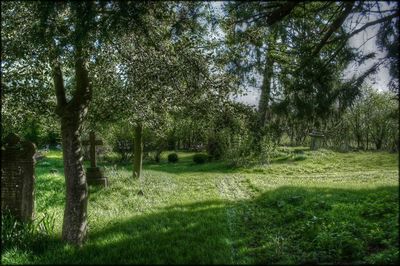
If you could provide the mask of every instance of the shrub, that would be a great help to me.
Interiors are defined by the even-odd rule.
[[[193,157],[193,162],[195,162],[197,164],[202,164],[206,162],[208,160],[209,156],[206,154],[195,154]]]
[[[302,148],[294,148],[293,151],[293,153],[298,154],[304,154],[304,149]]]
[[[239,136],[240,135],[236,136],[232,142],[231,145],[227,150],[226,155],[225,157],[230,164],[230,165],[234,167],[241,166],[245,166],[249,165],[251,157],[253,153],[251,147],[252,139],[247,135],[243,135]]]
[[[212,158],[217,160],[221,158],[223,153],[223,149],[221,143],[215,138],[211,138],[208,140],[207,147],[207,151],[208,153]]]
[[[207,153],[213,158],[211,159],[218,160],[224,158],[228,150],[229,146],[229,139],[230,134],[228,130],[221,130],[214,135],[209,137],[206,149],[207,149]]]
[[[168,155],[168,162],[175,163],[178,161],[178,155],[176,153],[172,153]]]
[[[304,160],[308,157],[305,155],[301,154],[299,155],[295,155],[293,158],[294,161],[299,161]]]
[[[101,138],[104,143],[110,145],[111,151],[116,153],[120,162],[124,162],[131,161],[133,157],[134,137],[134,132],[129,124],[125,123],[122,121],[112,125],[105,130],[104,129],[96,131],[97,138]],[[107,159],[112,159],[112,161],[118,158],[107,156],[111,152],[107,149],[104,154]],[[87,150],[90,147],[86,146]],[[99,148],[101,147],[97,147],[96,150]]]
[[[115,140],[113,150],[121,156],[121,161],[127,161],[131,159],[133,154],[132,152],[134,144],[133,140],[132,139],[128,139],[120,138]]]

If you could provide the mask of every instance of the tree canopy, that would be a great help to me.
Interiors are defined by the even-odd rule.
[[[392,119],[397,117],[392,104],[384,105],[393,98],[393,94],[371,92],[365,89],[365,80],[384,66],[388,68],[391,78],[388,87],[398,94],[398,30],[399,16],[398,3],[388,2],[384,5],[377,1],[311,2],[306,1],[224,2],[219,16],[210,2],[59,1],[2,1],[2,12],[2,133],[21,132],[33,141],[45,143],[60,138],[62,143],[67,196],[63,227],[63,240],[80,245],[85,239],[87,227],[87,184],[82,162],[81,142],[82,132],[114,125],[117,132],[135,127],[136,157],[142,156],[142,132],[156,147],[158,154],[168,141],[178,148],[183,141],[185,147],[205,146],[212,158],[219,159],[224,153],[228,157],[236,153],[240,156],[265,155],[265,149],[280,142],[286,133],[292,144],[303,142],[312,130],[329,132],[338,128],[358,141],[358,148],[373,141],[377,149],[396,145],[395,125]],[[378,26],[376,45],[387,54],[378,59],[375,52],[364,54],[360,49],[351,46],[349,40],[357,34]],[[261,89],[257,109],[233,102],[232,97],[246,91],[251,85]],[[375,63],[357,75],[345,78],[344,73],[351,63],[359,67],[365,62],[375,58]],[[215,39],[215,34],[222,34],[223,38]],[[134,166],[141,165],[141,158]]]

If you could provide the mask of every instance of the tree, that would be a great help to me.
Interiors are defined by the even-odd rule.
[[[227,17],[222,24],[227,36],[227,62],[228,70],[232,70],[241,76],[244,85],[250,84],[252,80],[262,80],[262,83],[252,82],[261,89],[261,94],[258,108],[260,120],[257,133],[263,133],[263,127],[268,125],[273,127],[272,122],[280,119],[274,119],[272,113],[274,109],[283,114],[291,114],[291,125],[295,125],[297,120],[302,127],[301,131],[308,133],[303,129],[322,128],[325,122],[333,113],[338,101],[342,111],[353,101],[360,91],[360,86],[367,77],[378,69],[383,62],[379,61],[364,73],[347,81],[342,80],[341,74],[347,65],[352,61],[362,64],[366,60],[375,57],[374,53],[364,55],[348,46],[348,39],[353,36],[374,25],[381,25],[381,32],[387,32],[383,27],[385,23],[391,25],[398,14],[397,10],[379,11],[379,3],[351,1],[347,2],[315,2],[291,4],[287,2],[277,3],[227,3],[224,7]],[[351,24],[356,18],[365,17],[374,12],[381,13],[381,18],[371,21],[360,27]],[[396,34],[395,30],[389,31],[390,39]],[[270,17],[276,18],[271,23]]]
[[[371,143],[374,144],[376,149],[383,149],[394,150],[398,149],[398,115],[395,96],[394,92],[386,91],[382,92],[376,90],[371,87],[363,85],[360,96],[357,96],[351,105],[347,107],[339,120],[342,128],[345,129],[341,134],[339,129],[336,133],[338,138],[345,139],[343,138],[349,139],[349,143],[355,142],[357,148],[370,149]]]
[[[176,33],[174,27],[179,29],[188,24],[194,26],[191,20],[187,19],[185,23],[178,22],[183,18],[181,16],[175,17],[176,13],[170,11],[177,7],[173,5],[165,11],[163,21],[156,20],[154,15],[145,19],[152,20],[151,26],[147,28],[146,34],[122,34],[120,38],[101,51],[97,57],[107,63],[98,65],[98,72],[103,74],[99,80],[105,90],[100,90],[95,99],[98,110],[94,110],[98,115],[105,114],[115,116],[108,119],[124,119],[135,128],[134,177],[140,177],[142,150],[143,143],[141,137],[144,128],[151,128],[157,131],[165,118],[164,114],[189,104],[187,98],[199,97],[206,98],[218,93],[221,98],[230,91],[229,80],[218,72],[210,73],[211,58],[200,48],[204,42],[200,37],[192,37],[193,33],[183,32]],[[192,10],[197,8],[190,2],[188,7],[184,5],[179,5],[178,11],[187,13],[192,15],[202,10]],[[113,87],[113,96],[108,95],[108,87]],[[104,110],[114,109],[111,113]],[[196,32],[202,31],[201,27]]]
[[[2,2],[2,42],[6,57],[2,57],[2,66],[11,71],[15,69],[22,70],[24,66],[33,69],[41,68],[46,71],[38,76],[52,78],[56,99],[55,113],[60,117],[65,179],[66,183],[66,203],[65,207],[62,238],[67,242],[80,245],[85,239],[87,228],[87,186],[85,174],[82,165],[82,158],[79,138],[83,122],[87,113],[93,92],[92,77],[89,73],[92,61],[103,41],[112,37],[116,37],[121,30],[134,29],[138,24],[142,28],[146,27],[146,22],[141,20],[141,16],[154,4],[146,3],[105,2],[44,2]],[[37,76],[29,82],[38,81]],[[35,65],[24,65],[33,61]],[[32,90],[28,90],[26,94],[32,94]]]
[[[258,107],[259,117],[258,128],[255,132],[258,140],[268,129],[277,128],[273,123],[280,123],[278,119],[274,118],[273,111],[278,110],[282,113],[291,113],[295,115],[294,120],[301,119],[308,122],[315,122],[317,115],[321,117],[330,112],[330,107],[337,97],[338,86],[334,86],[339,77],[338,72],[344,69],[352,55],[348,48],[343,51],[347,52],[336,58],[335,62],[326,62],[334,51],[333,47],[320,58],[316,59],[306,68],[301,68],[309,58],[309,54],[312,52],[315,32],[324,26],[324,19],[331,15],[328,11],[320,12],[320,19],[316,21],[308,15],[321,7],[322,3],[311,5],[305,9],[298,5],[291,9],[290,15],[286,15],[278,22],[271,26],[258,16],[267,10],[278,10],[278,7],[256,3],[250,3],[233,10],[228,4],[226,8],[231,14],[225,23],[225,27],[228,34],[228,47],[235,50],[244,47],[246,52],[239,54],[239,61],[233,54],[233,59],[242,63],[235,68],[242,74],[252,76],[260,75],[263,81],[260,85],[261,93]],[[251,58],[247,60],[241,60],[242,57]],[[293,107],[293,111],[283,109]]]

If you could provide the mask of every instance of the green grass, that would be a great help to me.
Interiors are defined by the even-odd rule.
[[[398,220],[399,216],[398,155],[384,152],[368,152],[338,153],[326,150],[310,151],[306,148],[297,148],[283,148],[272,156],[270,165],[236,168],[230,168],[226,162],[208,162],[204,164],[195,164],[192,159],[194,154],[179,152],[179,161],[173,164],[167,162],[168,151],[163,153],[161,163],[144,163],[144,178],[140,181],[132,178],[132,164],[101,164],[109,180],[109,187],[105,189],[90,187],[89,196],[89,232],[86,244],[81,249],[66,245],[60,241],[65,192],[61,153],[54,151],[49,152],[46,159],[38,162],[36,169],[36,215],[54,214],[56,236],[46,249],[23,249],[2,247],[2,264],[99,263],[152,263],[252,264],[258,263],[299,264],[308,263],[319,264],[390,263],[395,264],[399,262]],[[141,189],[145,192],[143,196],[136,194]],[[51,173],[50,169],[56,169],[57,173]]]

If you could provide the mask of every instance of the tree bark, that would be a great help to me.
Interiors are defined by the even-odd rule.
[[[159,163],[161,158],[162,148],[161,150],[160,148],[156,150],[155,160],[158,164]]]
[[[133,174],[134,178],[140,178],[142,170],[142,153],[143,149],[142,130],[142,124],[140,123],[139,122],[135,128],[134,150],[134,172]]]
[[[261,93],[259,103],[259,125],[261,128],[265,126],[266,122],[266,120],[268,117],[268,111],[269,107],[268,107],[270,100],[271,88],[271,84],[273,73],[273,63],[274,63],[271,57],[267,55],[267,61],[265,65],[264,73],[263,78],[263,83],[261,89]]]
[[[62,230],[62,239],[67,242],[74,245],[81,245],[85,238],[87,231],[87,208],[88,192],[85,173],[83,169],[81,147],[79,137],[80,136],[82,123],[86,115],[92,92],[86,67],[85,60],[81,53],[81,49],[77,47],[75,58],[75,69],[76,86],[73,97],[68,103],[66,99],[65,91],[61,66],[56,56],[52,57],[53,78],[57,99],[57,103],[56,112],[59,116],[61,120],[61,132],[63,151],[64,172],[66,187],[66,200]]]
[[[79,112],[75,112],[71,114],[66,113],[61,119],[61,127],[63,151],[64,171],[66,186],[66,203],[64,213],[64,218],[62,232],[62,237],[64,241],[73,244],[81,245],[84,241],[87,230],[87,206],[88,192],[86,178],[82,164],[82,159],[81,148],[79,139],[82,122],[79,117]]]

